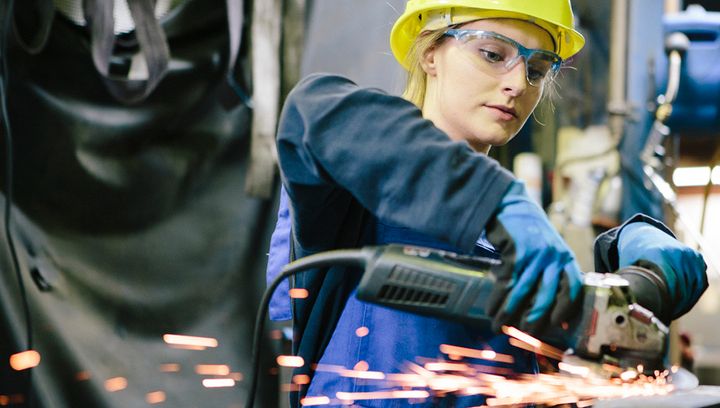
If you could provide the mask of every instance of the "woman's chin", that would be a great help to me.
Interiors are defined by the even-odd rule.
[[[497,136],[499,137],[487,138],[488,137],[483,138],[479,138],[475,141],[479,144],[486,145],[492,147],[500,147],[506,145],[514,137],[510,136]]]

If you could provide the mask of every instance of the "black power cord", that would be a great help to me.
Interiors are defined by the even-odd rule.
[[[6,145],[5,170],[5,197],[4,220],[4,231],[18,284],[26,326],[27,350],[31,350],[33,346],[31,314],[27,294],[19,264],[15,245],[11,230],[11,214],[13,199],[13,141],[7,106],[7,91],[9,70],[8,65],[8,44],[9,32],[13,24],[14,0],[6,0],[4,4],[1,39],[0,40],[0,56],[2,60],[0,76],[0,108]],[[31,393],[32,389],[31,371],[27,372],[26,397],[27,407],[32,405]]]
[[[292,262],[285,266],[264,292],[257,314],[255,326],[253,334],[253,341],[251,371],[250,387],[245,408],[253,408],[255,397],[257,391],[258,383],[260,359],[260,346],[265,324],[265,316],[268,310],[270,300],[273,294],[282,281],[298,273],[312,268],[316,268],[328,266],[364,266],[372,256],[374,252],[365,250],[334,250],[308,256]]]

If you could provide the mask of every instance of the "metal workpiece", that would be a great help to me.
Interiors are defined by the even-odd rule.
[[[588,311],[582,314],[572,337],[575,342],[572,346],[573,353],[581,357],[602,362],[607,362],[620,367],[633,367],[642,366],[644,370],[653,371],[662,367],[662,359],[666,350],[666,339],[670,330],[651,311],[636,303],[630,289],[629,282],[616,274],[608,274],[588,273],[585,278],[584,287],[583,311]]]

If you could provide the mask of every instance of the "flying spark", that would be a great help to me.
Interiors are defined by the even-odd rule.
[[[230,378],[211,378],[202,380],[202,385],[207,388],[217,388],[232,387],[235,385],[235,381]]]
[[[218,346],[218,341],[214,338],[191,336],[171,334],[163,334],[163,340],[168,344],[172,346],[176,346],[185,347],[193,349],[198,349],[213,348]]]
[[[408,362],[403,373],[386,373],[375,371],[368,371],[366,366],[358,364],[352,370],[342,366],[322,364],[312,365],[318,371],[331,372],[343,377],[362,379],[366,385],[376,383],[383,390],[363,392],[338,392],[333,400],[326,396],[305,397],[301,402],[302,406],[337,404],[342,405],[365,400],[406,399],[410,403],[420,402],[430,397],[443,398],[451,395],[460,396],[482,395],[487,397],[485,407],[524,405],[531,404],[553,406],[574,404],[579,407],[589,407],[598,399],[623,398],[637,396],[666,395],[675,388],[666,381],[671,372],[677,371],[676,367],[648,376],[642,374],[641,367],[623,368],[607,364],[600,366],[606,375],[601,375],[579,362],[562,361],[563,352],[513,327],[504,327],[503,331],[510,337],[508,341],[515,346],[558,361],[557,369],[543,374],[528,374],[514,371],[509,368],[472,364],[464,359],[509,363],[513,362],[512,356],[498,353],[492,350],[479,350],[443,344],[439,350],[451,360],[417,357],[419,364]],[[300,381],[293,381],[296,387],[310,379],[304,378]]]
[[[15,371],[20,371],[32,368],[37,366],[40,362],[40,355],[37,351],[33,350],[29,350],[17,353],[10,356],[10,365]]]
[[[302,357],[298,356],[281,355],[276,358],[278,365],[285,367],[294,367],[292,368],[302,367],[304,364],[304,360]]]

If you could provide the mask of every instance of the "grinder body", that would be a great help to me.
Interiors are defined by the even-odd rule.
[[[666,348],[667,327],[648,307],[661,308],[664,286],[654,283],[657,276],[643,268],[633,267],[613,274],[585,273],[583,287],[582,310],[565,328],[550,328],[540,336],[542,340],[582,358],[627,367],[641,365],[649,370],[661,367]],[[403,245],[388,245],[374,248],[375,252],[368,261],[357,291],[358,298],[364,301],[423,315],[434,316],[489,327],[491,318],[487,315],[486,302],[495,284],[492,269],[500,263],[494,259],[461,255],[446,251]],[[641,299],[645,299],[645,305],[638,304],[634,291],[639,291]]]

